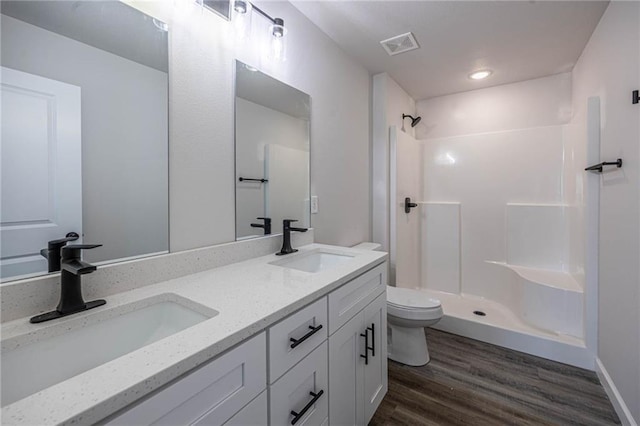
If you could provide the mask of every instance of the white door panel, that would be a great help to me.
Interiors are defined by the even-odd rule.
[[[62,238],[70,231],[82,234],[81,153],[81,91],[79,87],[15,70],[2,67],[1,86],[1,200],[0,221],[2,278],[47,271],[46,260],[39,255],[40,249],[45,248],[48,240]]]

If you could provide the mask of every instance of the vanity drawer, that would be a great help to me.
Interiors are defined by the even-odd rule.
[[[266,387],[266,336],[263,332],[223,355],[206,364],[134,406],[122,414],[110,420],[107,425],[184,425],[196,423],[202,425],[221,424],[228,420],[243,407],[263,391]]]
[[[307,355],[327,338],[327,297],[323,298],[304,308],[269,328],[269,383],[273,383],[280,378],[283,374]]]
[[[299,426],[319,426],[327,423],[328,416],[328,346],[326,341],[296,365],[270,387],[270,425],[290,425],[297,418],[292,412],[298,413],[298,419],[294,425]]]
[[[328,298],[329,314],[329,334],[331,335],[378,296],[382,292],[386,289],[387,281],[387,263],[386,262],[377,266],[361,275],[329,294]]]

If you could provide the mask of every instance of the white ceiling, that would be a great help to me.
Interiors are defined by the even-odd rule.
[[[373,74],[386,72],[416,100],[530,79],[570,71],[577,60],[608,4],[604,1],[318,1],[294,0],[293,4],[297,8]],[[379,41],[412,31],[422,48],[391,57],[382,48]],[[495,73],[484,81],[473,81],[467,77],[471,71],[488,67]]]

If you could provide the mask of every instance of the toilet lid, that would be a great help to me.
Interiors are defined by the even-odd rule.
[[[431,309],[440,307],[441,305],[440,301],[430,297],[424,292],[419,290],[402,288],[387,286],[387,301],[388,303],[404,309]]]

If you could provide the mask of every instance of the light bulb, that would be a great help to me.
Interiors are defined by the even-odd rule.
[[[287,29],[284,26],[284,20],[280,18],[276,18],[273,20],[274,24],[270,28],[270,35],[271,39],[270,44],[270,56],[272,60],[283,62],[286,58],[286,51],[285,53],[286,44],[285,37],[287,33]]]
[[[271,36],[271,58],[276,61],[285,61],[285,41],[283,37]]]
[[[237,41],[241,41],[249,37],[251,29],[251,19],[252,15],[251,10],[251,3],[241,0],[236,0],[234,3],[234,11],[232,21],[233,21],[234,33]]]
[[[274,37],[278,37],[279,38],[284,37],[285,33],[286,34],[284,26],[284,22],[283,19],[279,18],[275,18],[274,23],[271,27],[271,32]]]
[[[468,78],[475,80],[480,80],[484,79],[488,77],[492,74],[492,71],[488,69],[484,70],[482,70],[476,71],[470,74]]]

